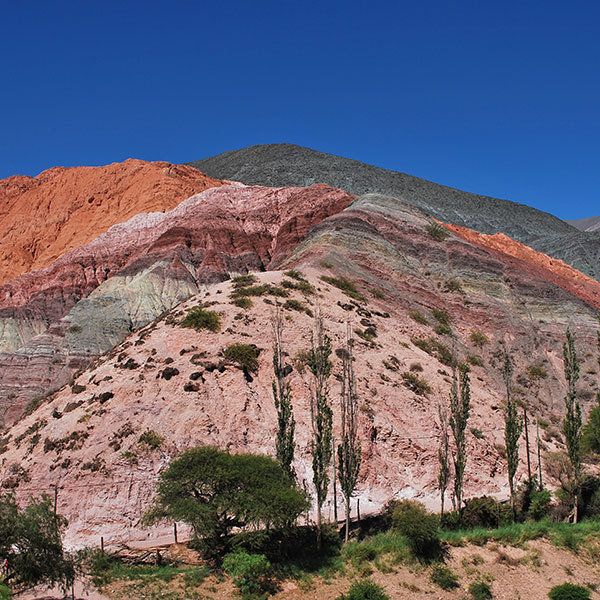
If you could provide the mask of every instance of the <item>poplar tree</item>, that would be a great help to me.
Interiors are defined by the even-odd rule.
[[[316,490],[317,510],[316,524],[317,528],[317,543],[320,550],[322,543],[322,507],[327,495],[329,480],[329,467],[332,455],[332,411],[329,399],[329,387],[328,382],[331,372],[332,365],[330,359],[332,347],[331,340],[324,330],[323,319],[320,309],[318,308],[315,319],[315,330],[311,337],[310,368],[313,378],[313,383],[311,387],[311,414],[312,434],[311,447],[313,474],[313,482]]]
[[[272,327],[274,340],[273,351],[273,365],[275,377],[272,383],[274,402],[277,413],[278,427],[276,439],[276,459],[291,479],[295,479],[293,464],[295,445],[294,435],[295,431],[295,420],[293,414],[291,395],[291,389],[289,381],[289,371],[285,364],[282,338],[283,334],[283,318],[279,304],[272,319]]]
[[[447,407],[438,404],[438,412],[440,432],[440,436],[438,452],[439,469],[438,478],[440,493],[441,506],[440,517],[441,522],[443,523],[445,500],[445,496],[450,480],[451,474],[450,451],[449,418]]]
[[[567,384],[567,393],[564,399],[565,405],[565,416],[563,420],[563,431],[574,478],[574,521],[577,522],[578,516],[578,510],[579,490],[581,478],[581,446],[582,424],[582,411],[577,396],[577,382],[579,378],[579,365],[576,352],[574,339],[569,328],[567,328],[566,341],[563,345],[563,356],[565,377]]]
[[[346,336],[346,346],[342,358],[343,373],[342,378],[342,388],[340,400],[341,416],[341,442],[338,447],[338,472],[340,484],[345,499],[346,511],[346,519],[345,542],[349,540],[350,516],[350,498],[356,487],[360,470],[361,458],[361,445],[358,435],[357,427],[358,423],[358,397],[353,367],[353,356],[352,352],[353,342],[349,325]]]
[[[466,430],[470,413],[470,388],[469,367],[463,363],[459,367],[459,376],[457,381],[457,374],[456,363],[453,368],[453,379],[450,397],[450,425],[455,443],[453,504],[454,508],[462,512],[462,505],[464,474],[467,459],[466,452]]]
[[[514,523],[516,517],[514,479],[518,468],[519,458],[519,440],[523,430],[523,421],[518,412],[517,406],[511,392],[512,382],[512,365],[506,348],[504,348],[504,363],[502,372],[506,390],[505,427],[504,437],[505,437],[506,456],[508,469],[508,479],[511,501],[511,505]]]

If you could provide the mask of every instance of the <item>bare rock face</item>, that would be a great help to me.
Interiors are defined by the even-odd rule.
[[[334,351],[342,346],[348,321],[355,336],[355,369],[360,402],[358,423],[364,456],[357,494],[363,514],[379,510],[390,498],[415,498],[437,509],[437,405],[447,402],[451,381],[450,352],[471,363],[472,407],[469,426],[466,496],[486,494],[507,498],[506,465],[500,454],[503,436],[502,388],[500,342],[505,341],[514,362],[515,394],[530,405],[530,418],[542,418],[542,454],[564,449],[556,427],[562,417],[564,388],[561,347],[567,324],[573,330],[582,364],[579,394],[585,413],[593,406],[597,382],[595,308],[522,260],[455,235],[442,240],[432,239],[426,228],[430,221],[414,208],[387,197],[370,193],[341,208],[348,199],[342,192],[320,188],[305,190],[315,202],[321,192],[329,201],[303,204],[300,190],[286,191],[285,225],[268,219],[255,194],[282,210],[277,199],[284,191],[237,187],[206,192],[204,205],[217,198],[223,211],[242,204],[249,209],[242,226],[224,235],[202,228],[210,238],[234,240],[241,253],[246,238],[254,240],[254,251],[239,254],[280,270],[256,273],[257,283],[280,286],[289,295],[281,300],[284,312],[284,345],[289,360],[297,441],[295,469],[311,490],[309,376],[300,351],[308,349],[313,322],[309,313],[321,308],[333,345],[334,372],[330,382],[335,434],[339,439],[340,360]],[[270,319],[277,296],[253,297],[251,307],[241,310],[231,301],[232,283],[214,278],[205,288],[120,343],[11,428],[0,442],[0,484],[23,498],[32,493],[50,492],[58,485],[58,510],[69,519],[68,545],[97,544],[101,534],[109,542],[141,540],[171,531],[171,523],[147,532],[138,526],[150,503],[158,475],[178,453],[190,447],[209,443],[236,452],[274,452],[276,417],[272,395],[272,345]],[[201,303],[220,314],[222,328],[216,333],[180,327],[186,312]],[[223,356],[223,350],[232,343],[255,344],[259,351],[257,371],[249,374]],[[99,300],[93,311],[83,312],[89,319],[110,296],[99,292],[106,285],[125,302],[127,286],[143,275],[113,275],[82,302]],[[316,290],[305,295],[283,271],[290,268],[298,269]],[[312,220],[294,213],[296,202],[323,218]],[[141,434],[153,430],[161,442],[150,447]],[[173,264],[192,264],[180,257],[158,267],[161,274]],[[447,314],[451,331],[440,327],[440,311]],[[523,447],[518,479],[526,477]],[[273,232],[291,232],[285,244]],[[331,493],[324,514],[333,516]],[[147,242],[154,249],[165,235]],[[87,324],[70,313],[68,322]],[[252,220],[253,206],[263,217]],[[556,483],[548,472],[546,482]]]
[[[264,188],[230,184],[207,190],[188,199],[169,212],[138,214],[127,222],[116,225],[90,243],[69,252],[45,268],[20,276],[0,286],[0,356],[0,418],[9,421],[19,415],[27,399],[47,393],[63,384],[92,357],[107,351],[129,334],[200,290],[206,284],[227,279],[230,273],[269,269],[281,262],[304,237],[313,225],[348,206],[353,197],[343,191],[319,185],[308,188]]]
[[[98,167],[52,168],[35,177],[14,176],[0,181],[0,284],[16,276],[46,266],[68,251],[86,244],[115,224],[124,221],[141,212],[170,210],[187,198],[208,188],[222,185],[222,181],[208,177],[194,168],[162,162],[148,162],[130,159],[124,162]]]

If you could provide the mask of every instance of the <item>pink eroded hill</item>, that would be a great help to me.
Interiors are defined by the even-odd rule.
[[[501,233],[490,235],[477,232],[464,227],[451,224],[442,224],[449,230],[468,242],[497,254],[501,253],[506,261],[514,259],[522,270],[564,289],[585,302],[600,309],[600,282],[588,276],[560,260],[539,252],[520,242],[515,241],[506,235]]]

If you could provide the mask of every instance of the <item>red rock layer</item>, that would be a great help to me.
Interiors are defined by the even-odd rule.
[[[600,308],[600,282],[586,275],[560,260],[537,251],[501,233],[490,235],[473,231],[467,228],[449,224],[442,224],[449,230],[463,239],[477,246],[491,251],[497,255],[502,254],[501,259],[507,261],[509,256],[516,261],[522,270],[558,286],[596,308]]]
[[[192,167],[161,162],[152,162],[130,159],[124,162],[98,167],[51,168],[36,177],[14,176],[0,181],[0,283],[27,272],[47,265],[69,250],[84,245],[115,224],[124,221],[141,212],[163,211],[172,209],[185,199],[208,188],[222,185],[221,181],[208,177]]]

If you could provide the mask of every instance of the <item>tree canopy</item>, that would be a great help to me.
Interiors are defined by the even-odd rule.
[[[45,495],[38,499],[31,498],[28,505],[21,510],[17,504],[13,494],[0,495],[0,563],[7,561],[6,583],[15,590],[27,589],[39,584],[60,584],[66,589],[73,581],[75,571],[73,562],[63,549],[61,537],[68,522],[61,515],[55,515],[51,499]]]
[[[216,558],[224,551],[226,538],[233,528],[244,528],[248,526],[281,527],[292,523],[309,506],[306,494],[300,490],[275,460],[265,455],[253,454],[231,454],[213,447],[198,447],[186,451],[161,474],[157,488],[157,495],[153,506],[143,520],[148,524],[166,518],[187,523],[192,527],[197,542],[209,557]]]

